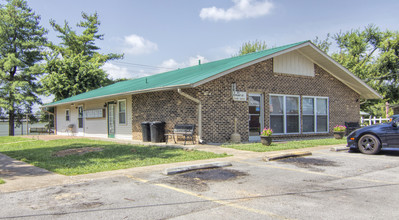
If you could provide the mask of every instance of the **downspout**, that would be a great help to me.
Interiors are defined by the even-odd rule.
[[[188,94],[181,91],[181,89],[178,89],[177,92],[181,95],[197,103],[198,105],[198,138],[199,139],[198,141],[199,143],[203,143],[202,136],[202,105],[200,100],[193,97]]]

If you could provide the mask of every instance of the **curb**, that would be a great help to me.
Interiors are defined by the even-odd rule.
[[[350,149],[347,147],[333,147],[329,149],[331,150],[330,151],[338,152],[339,151],[345,151]]]
[[[212,163],[200,164],[184,166],[180,167],[168,168],[163,171],[163,174],[166,175],[171,175],[183,172],[185,172],[193,170],[202,169],[217,168],[229,166],[231,166],[233,165],[229,162],[214,162]]]
[[[309,156],[313,154],[309,151],[303,151],[301,152],[297,152],[283,153],[275,154],[267,156],[266,156],[262,159],[267,162],[270,161],[282,159],[293,157]]]

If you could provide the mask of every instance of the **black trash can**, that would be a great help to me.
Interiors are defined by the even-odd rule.
[[[155,143],[160,142],[165,142],[165,122],[157,121],[153,121],[150,126],[151,134],[151,142]]]
[[[142,130],[143,142],[150,142],[151,140],[151,133],[150,126],[151,122],[142,122],[141,124]]]

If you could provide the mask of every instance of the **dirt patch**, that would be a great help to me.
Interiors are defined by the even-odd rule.
[[[197,191],[201,192],[209,190],[208,182],[214,182],[227,181],[234,180],[242,176],[246,176],[249,174],[231,169],[224,169],[216,168],[214,169],[205,169],[197,170],[175,175],[162,181],[164,182],[181,188],[190,190]]]
[[[185,173],[179,175],[185,178],[190,178],[203,180],[210,181],[221,181],[234,179],[240,176],[244,176],[248,175],[248,174],[238,171],[230,169],[204,169],[202,170],[198,170]]]
[[[332,161],[324,159],[309,158],[297,157],[292,157],[294,158],[289,158],[280,160],[277,162],[282,163],[287,163],[292,164],[296,166],[301,168],[305,168],[310,169],[314,171],[322,171],[324,170],[316,167],[334,166],[335,167],[339,165],[334,161]]]
[[[66,139],[81,139],[86,137],[75,136],[71,136],[57,135],[49,135],[41,134],[39,135],[22,135],[19,137],[30,138],[28,139],[38,140],[49,141],[53,140]]]
[[[103,148],[97,147],[85,147],[83,148],[75,148],[63,150],[57,152],[53,154],[53,156],[58,157],[62,157],[72,155],[82,155],[91,152],[99,152],[104,150]]]

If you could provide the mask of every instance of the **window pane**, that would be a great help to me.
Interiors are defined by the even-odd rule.
[[[328,128],[327,121],[327,116],[317,116],[317,132],[327,132],[327,126]]]
[[[297,97],[287,97],[286,100],[286,110],[287,114],[297,114],[299,113],[298,109],[299,103],[299,98]]]
[[[78,126],[79,128],[83,128],[83,118],[78,118]]]
[[[315,132],[314,125],[314,117],[313,115],[309,116],[308,115],[304,115],[303,118],[303,132]]]
[[[312,115],[314,114],[314,99],[312,98],[303,98],[303,114]]]
[[[119,112],[125,112],[126,108],[126,102],[124,101],[120,101],[119,104]]]
[[[252,106],[260,106],[260,96],[249,96],[249,105]]]
[[[327,115],[327,99],[317,98],[317,114],[320,115]]]
[[[260,112],[260,107],[258,106],[249,106],[249,114],[258,114],[259,116]]]
[[[284,113],[283,108],[283,98],[285,97],[279,96],[271,96],[270,103],[270,114],[282,114]]]
[[[260,135],[260,119],[259,115],[252,115],[250,116],[249,125],[249,135],[252,136],[256,136]]]
[[[284,116],[273,115],[271,116],[270,117],[270,125],[273,131],[273,133],[284,133],[284,128],[283,124],[284,122],[283,118]]]
[[[119,113],[119,123],[121,124],[125,124],[126,120],[125,119],[125,113],[123,112],[124,113]]]
[[[289,115],[287,117],[287,133],[298,133],[299,131],[299,116]]]

